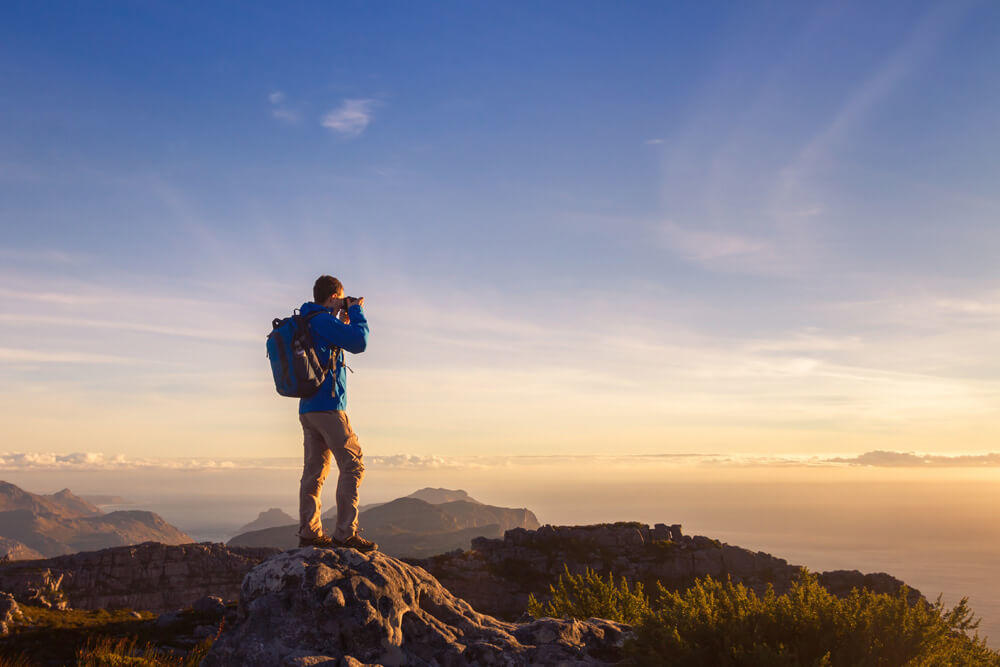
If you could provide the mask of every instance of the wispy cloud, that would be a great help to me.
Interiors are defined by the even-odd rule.
[[[644,143],[647,145],[659,145],[664,143],[664,140],[660,138],[653,138],[646,140]]]
[[[0,258],[8,260],[36,263],[40,262],[65,265],[82,263],[86,257],[78,253],[72,253],[56,249],[33,249],[0,247]]]
[[[341,105],[325,114],[321,121],[322,126],[334,131],[346,137],[359,137],[367,128],[373,119],[373,109],[375,105],[375,99],[365,99],[345,99]]]
[[[261,336],[241,331],[212,330],[203,328],[189,328],[147,323],[123,321],[112,319],[99,320],[71,317],[45,315],[0,313],[0,322],[20,324],[30,324],[55,325],[77,328],[81,327],[136,332],[214,341],[243,342],[259,342]]]
[[[773,244],[765,239],[735,233],[685,227],[669,221],[659,226],[660,238],[670,249],[685,259],[715,269],[732,269],[744,271],[769,272],[775,268],[774,263],[776,256]]]
[[[101,452],[79,452],[65,453],[43,452],[0,452],[0,471],[51,470],[107,471],[124,470],[176,470],[180,471],[203,470],[294,469],[301,467],[301,457],[247,458],[231,458],[184,457],[170,458],[132,457],[121,454],[108,454]],[[420,456],[409,454],[390,455],[366,455],[365,462],[368,467],[376,468],[413,470],[474,467],[484,467],[484,463],[472,458],[450,458],[438,456]]]
[[[1000,466],[1000,453],[952,455],[918,454],[911,452],[902,452],[879,450],[874,450],[852,457],[838,457],[825,459],[825,462],[878,467],[967,467]]]
[[[0,361],[11,363],[56,363],[109,364],[136,363],[140,360],[125,357],[99,354],[65,351],[49,351],[0,347]]]
[[[286,94],[281,91],[273,91],[268,95],[268,99],[271,105],[271,113],[272,117],[285,122],[294,123],[298,121],[300,117],[299,113],[291,108],[286,104],[287,98]]]
[[[852,90],[830,121],[804,145],[794,161],[783,170],[779,197],[789,202],[811,170],[828,158],[836,146],[866,119],[869,113],[892,94],[902,81],[933,53],[945,36],[957,26],[960,20],[970,9],[972,2],[954,2],[933,5],[912,28],[904,41],[873,71]]]
[[[1000,453],[964,454],[948,455],[874,450],[854,456],[729,454],[671,453],[651,454],[484,456],[421,456],[409,454],[381,455],[365,455],[366,466],[374,469],[417,470],[518,468],[534,468],[552,466],[680,467],[841,467],[845,466],[947,468],[1000,466]],[[5,452],[0,454],[0,471],[39,471],[50,470],[73,471],[163,470],[189,471],[290,470],[301,468],[301,457],[244,458],[175,457],[171,458],[131,457],[120,454],[107,454],[100,452]]]

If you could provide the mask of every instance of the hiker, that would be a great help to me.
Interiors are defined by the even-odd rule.
[[[358,489],[364,475],[361,447],[346,414],[346,366],[342,352],[361,353],[366,349],[369,330],[363,310],[364,298],[345,297],[342,283],[332,276],[322,275],[316,281],[313,288],[314,301],[301,305],[300,314],[307,317],[313,346],[320,364],[331,369],[317,391],[307,398],[300,398],[299,415],[304,434],[304,465],[300,488],[300,507],[299,546],[349,547],[364,551],[377,549],[378,545],[358,535]],[[333,458],[339,470],[336,493],[337,512],[336,526],[332,536],[324,535],[321,520],[321,491]]]

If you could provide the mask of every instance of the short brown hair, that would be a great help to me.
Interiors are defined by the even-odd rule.
[[[322,275],[315,281],[313,289],[314,302],[318,304],[322,304],[332,296],[339,294],[343,291],[343,285],[338,279],[329,275]]]

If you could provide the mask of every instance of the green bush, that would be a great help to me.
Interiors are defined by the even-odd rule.
[[[571,575],[567,570],[556,586],[550,587],[551,599],[543,604],[531,595],[528,610],[529,615],[579,618],[600,617],[632,624],[636,635],[624,647],[630,663],[641,665],[716,666],[820,666],[881,667],[947,665],[1000,665],[1000,654],[988,649],[975,632],[978,624],[965,598],[949,610],[941,602],[909,604],[906,586],[894,595],[855,589],[847,598],[837,598],[820,585],[816,576],[805,571],[787,593],[778,596],[770,586],[762,597],[741,584],[704,577],[684,591],[670,591],[658,584],[654,601],[645,596],[640,585],[631,590],[623,578],[617,584],[610,574],[606,580],[589,570],[583,575]]]
[[[582,575],[574,575],[564,566],[565,574],[561,575],[556,586],[550,586],[551,600],[541,604],[533,595],[529,595],[528,614],[537,617],[549,617],[602,618],[630,624],[634,624],[650,613],[649,604],[641,583],[635,585],[634,590],[630,590],[628,582],[623,578],[617,584],[610,573],[606,581],[589,568]]]

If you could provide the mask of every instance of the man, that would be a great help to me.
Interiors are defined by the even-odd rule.
[[[346,415],[346,375],[343,351],[359,354],[366,349],[369,329],[362,308],[365,299],[345,298],[342,283],[332,276],[323,275],[316,280],[313,290],[314,301],[303,304],[300,311],[303,315],[326,310],[311,319],[310,324],[315,350],[321,364],[329,364],[335,354],[330,372],[316,394],[300,400],[299,415],[304,434],[304,467],[300,489],[300,511],[299,546],[349,547],[364,551],[376,550],[378,545],[358,535],[358,489],[364,475],[361,448]],[[333,536],[324,535],[321,520],[321,490],[330,468],[331,458],[335,460],[339,470],[336,495],[337,519]]]

